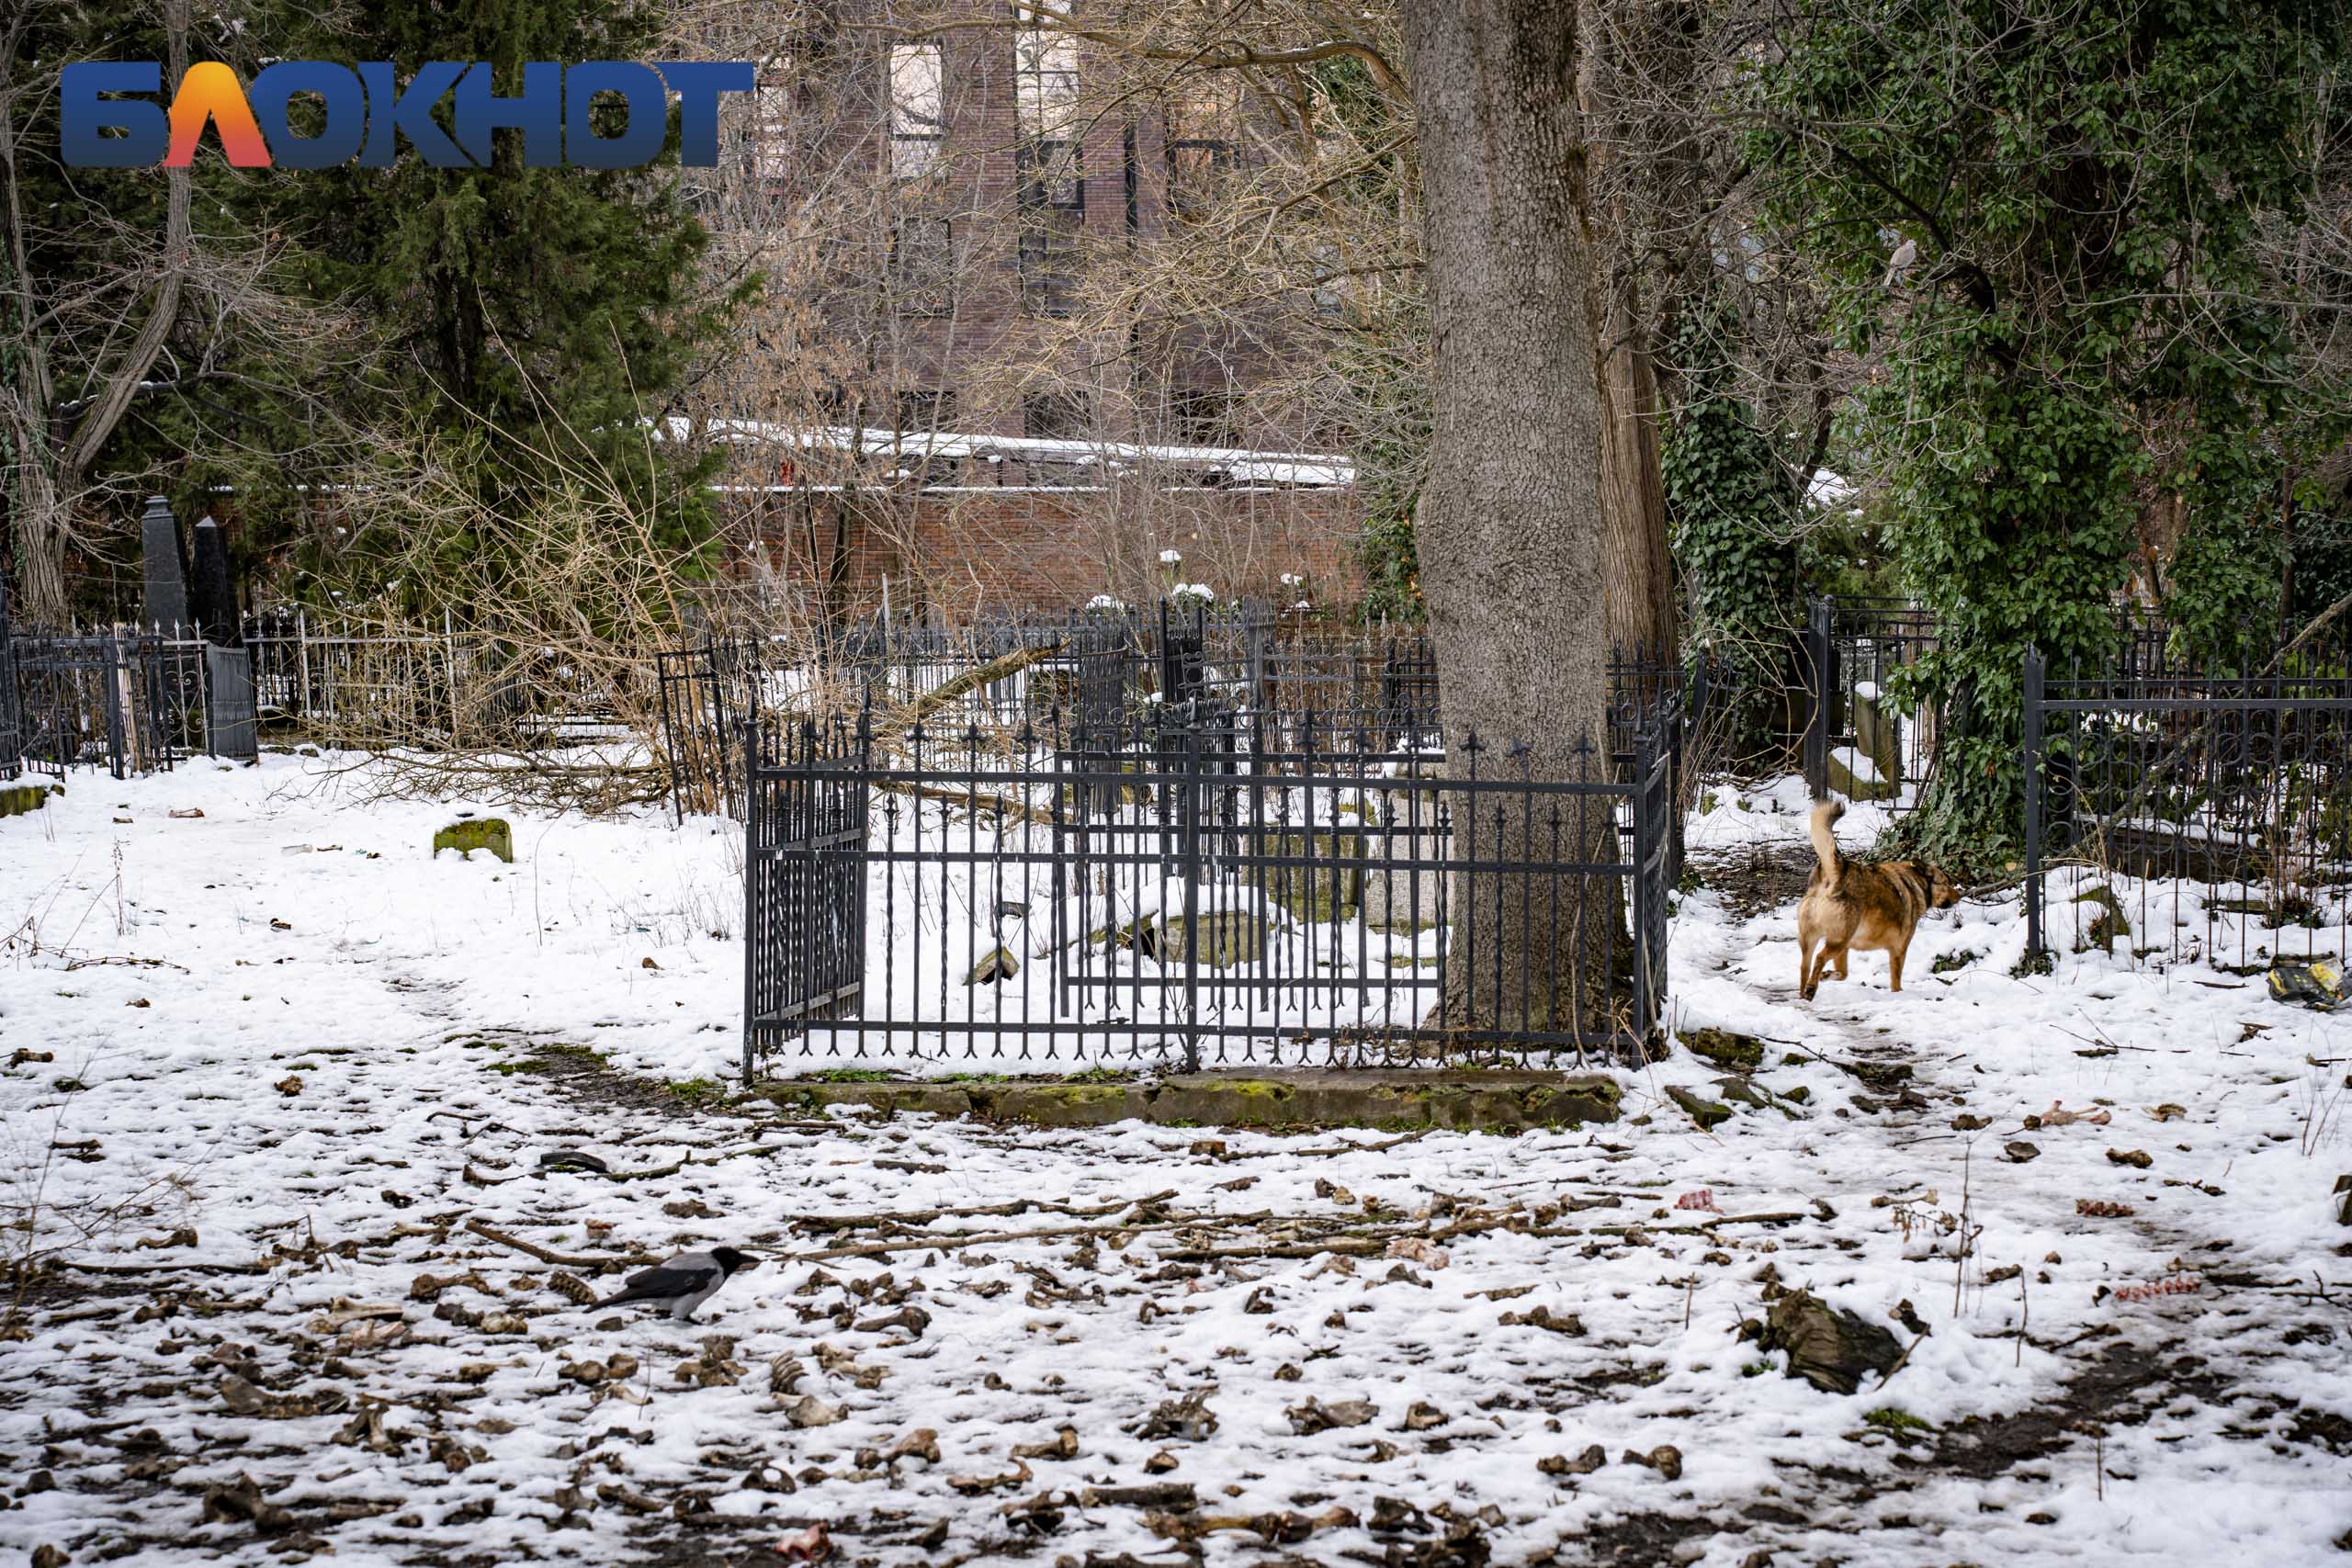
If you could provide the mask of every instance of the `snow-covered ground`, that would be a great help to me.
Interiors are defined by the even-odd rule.
[[[24,1290],[0,1371],[0,1547],[90,1561],[775,1562],[814,1550],[816,1524],[850,1562],[2299,1562],[2330,1560],[2352,1522],[2352,1265],[2329,1189],[2352,1165],[2352,1020],[2280,1007],[2256,978],[2089,951],[2023,979],[2017,901],[1965,905],[1924,927],[1898,998],[1877,953],[1800,1003],[1791,903],[1737,904],[1802,876],[1802,791],[1718,795],[1689,834],[1708,886],[1680,900],[1672,951],[1678,1022],[1760,1040],[1759,1105],[1702,1132],[1666,1091],[1721,1099],[1718,1066],[1686,1051],[1624,1078],[1627,1122],[1522,1137],[1328,1132],[1288,1137],[1133,1124],[1071,1132],[808,1114],[711,1098],[739,1048],[740,848],[729,824],[507,816],[515,863],[428,853],[459,804],[375,803],[335,759],[277,758],[122,784],[80,774],[42,811],[0,821],[0,1185],[6,1252],[60,1263]],[[1910,1347],[1898,1370],[1849,1395],[1819,1392],[1736,1333],[1777,1288],[1810,1290]],[[718,1241],[763,1256],[688,1327],[567,1299],[589,1261]],[[551,1150],[591,1152],[609,1173],[542,1167]],[[1867,843],[1874,808],[1857,806],[1840,837]]]

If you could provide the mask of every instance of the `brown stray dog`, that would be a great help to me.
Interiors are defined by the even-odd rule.
[[[1891,991],[1901,992],[1904,959],[1919,920],[1928,908],[1947,908],[1959,902],[1960,891],[1940,871],[1906,861],[1871,864],[1849,864],[1841,858],[1830,828],[1845,812],[1844,803],[1832,799],[1817,804],[1811,814],[1810,831],[1818,862],[1798,911],[1801,996],[1811,1000],[1826,970],[1834,963],[1837,978],[1847,979],[1849,949],[1883,950],[1890,955]]]

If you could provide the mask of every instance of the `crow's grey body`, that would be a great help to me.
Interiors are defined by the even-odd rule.
[[[625,1290],[596,1303],[604,1307],[639,1302],[663,1305],[676,1321],[690,1321],[695,1310],[722,1286],[731,1275],[756,1266],[756,1262],[733,1248],[720,1247],[707,1251],[690,1251],[677,1254],[659,1265],[630,1276]]]

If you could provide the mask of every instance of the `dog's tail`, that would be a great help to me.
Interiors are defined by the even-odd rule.
[[[1845,812],[1845,804],[1834,798],[1824,800],[1814,807],[1810,819],[1810,834],[1816,854],[1825,887],[1833,892],[1839,886],[1843,865],[1831,829]]]

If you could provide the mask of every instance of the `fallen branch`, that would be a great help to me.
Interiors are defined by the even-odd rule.
[[[1178,1195],[1172,1189],[1130,1200],[1121,1200],[1096,1206],[1081,1206],[1035,1200],[1018,1200],[991,1205],[831,1216],[806,1216],[793,1223],[799,1228],[837,1231],[897,1224],[901,1226],[931,1223],[943,1218],[986,1217],[1010,1217],[1031,1212],[1060,1213],[1073,1217],[1096,1217],[1167,1201]]]
[[[591,1258],[559,1253],[497,1230],[478,1218],[468,1220],[465,1229],[473,1235],[552,1265],[600,1272],[609,1268],[623,1267],[644,1258],[641,1253],[633,1257]]]
[[[1055,819],[1050,813],[1005,797],[972,790],[961,790],[937,785],[876,778],[871,781],[872,787],[880,791],[961,806],[977,812],[989,811],[1050,827]]]
[[[200,1272],[254,1275],[266,1272],[266,1266],[260,1263],[164,1262],[121,1265],[84,1262],[68,1260],[59,1266],[80,1271],[119,1276],[135,1276],[170,1272]]]
[[[1273,1218],[1270,1212],[1253,1214],[1224,1216],[1192,1216],[1170,1220],[1102,1225],[1061,1226],[1025,1231],[963,1233],[883,1243],[862,1244],[778,1256],[777,1262],[813,1262],[850,1257],[876,1257],[924,1249],[953,1251],[973,1247],[1080,1236],[1101,1238],[1160,1231],[1227,1228],[1234,1225],[1262,1223]]]
[[[871,734],[877,746],[895,739],[903,731],[920,726],[925,718],[968,693],[1004,679],[1062,651],[1060,643],[1035,648],[1018,649],[963,673],[888,716],[875,726]]]

